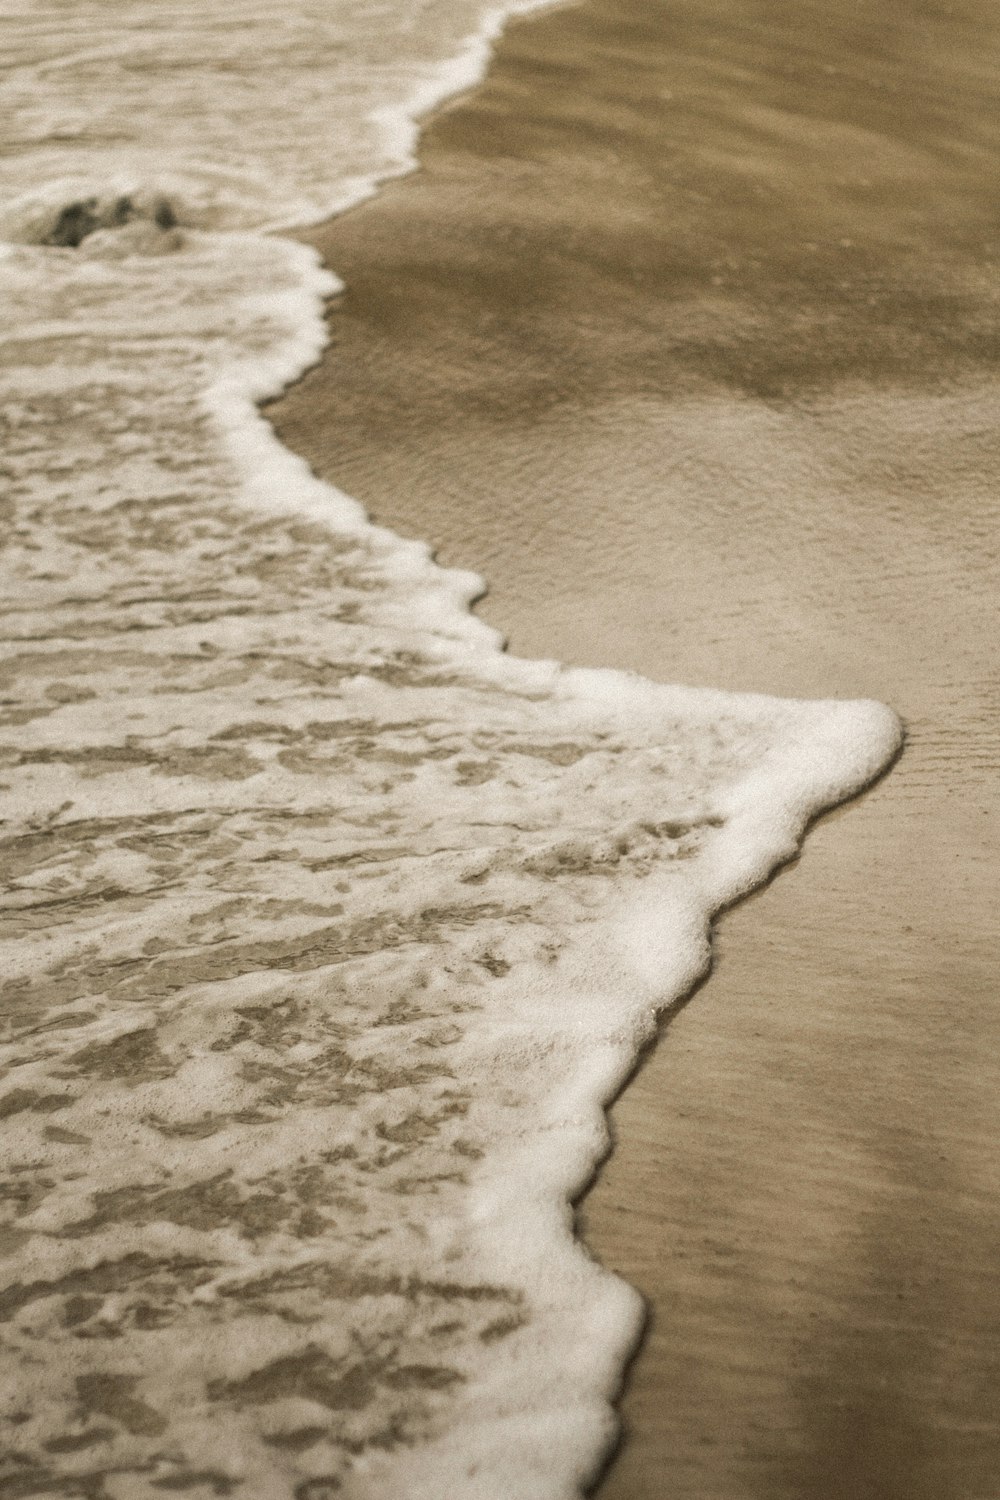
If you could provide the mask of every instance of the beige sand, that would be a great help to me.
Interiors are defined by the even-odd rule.
[[[614,1110],[618,1148],[580,1212],[588,1243],[648,1296],[652,1320],[623,1404],[628,1437],[600,1492],[605,1498],[995,1500],[998,1444],[1000,1173],[1000,1040],[995,909],[1000,863],[996,760],[996,177],[1000,43],[995,10],[982,0],[859,7],[850,0],[590,0],[511,27],[485,87],[434,121],[422,143],[423,171],[314,237],[350,290],[333,309],[331,354],[274,412],[283,438],[388,523],[490,579],[482,610],[522,653],[634,668],[655,677],[799,695],[882,697],[906,715],[911,738],[902,762],[871,795],[814,829],[798,867],[723,921],[715,974],[678,1016]]]

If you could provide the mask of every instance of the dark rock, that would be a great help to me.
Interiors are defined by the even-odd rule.
[[[89,235],[102,228],[113,229],[122,227],[138,219],[150,220],[162,231],[169,231],[177,227],[178,221],[173,206],[166,197],[158,197],[144,203],[138,203],[129,195],[122,195],[112,200],[82,199],[69,203],[61,210],[53,226],[41,242],[46,245],[76,249]]]
[[[99,227],[98,204],[96,198],[74,201],[63,208],[53,228],[43,242],[48,245],[72,248],[78,247],[86,237]]]

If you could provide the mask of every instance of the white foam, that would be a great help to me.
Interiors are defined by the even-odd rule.
[[[794,853],[810,817],[874,777],[898,745],[898,723],[880,706],[746,698],[513,659],[467,608],[481,580],[436,568],[425,545],[398,540],[278,445],[255,406],[294,379],[323,349],[322,303],[337,283],[305,247],[262,231],[323,216],[412,164],[419,115],[481,74],[505,12],[468,3],[274,6],[241,0],[223,18],[193,2],[82,0],[72,9],[22,0],[5,20],[11,103],[0,164],[6,244],[0,268],[10,319],[3,376],[13,505],[3,602],[12,716],[3,733],[11,896],[4,910],[9,1033],[2,1054],[6,1172],[16,1184],[0,1293],[9,1356],[0,1375],[0,1415],[38,1492],[96,1472],[120,1500],[155,1500],[165,1482],[199,1499],[226,1485],[252,1500],[443,1496],[519,1500],[578,1495],[613,1441],[612,1399],[643,1318],[638,1296],[595,1264],[573,1238],[571,1204],[608,1148],[603,1107],[625,1079],[659,1012],[687,991],[708,962],[710,916]],[[68,202],[95,199],[77,249],[47,245]]]

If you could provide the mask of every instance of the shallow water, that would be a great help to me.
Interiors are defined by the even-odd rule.
[[[846,4],[584,5],[510,29],[484,88],[436,120],[425,137],[422,175],[324,231],[319,241],[351,287],[332,313],[333,352],[277,414],[286,438],[403,532],[432,537],[445,560],[481,565],[492,587],[479,609],[523,651],[775,692],[882,696],[904,712],[910,737],[901,764],[858,810],[817,827],[795,871],[723,921],[715,970],[614,1109],[619,1145],[581,1212],[589,1242],[652,1299],[651,1327],[624,1403],[629,1436],[601,1494],[689,1496],[993,1497],[1000,1445],[996,1408],[1000,1314],[993,1271],[998,1233],[996,918],[1000,810],[996,799],[997,329],[995,220],[999,30],[990,7],[909,2],[888,15]]]
[[[3,22],[7,92],[0,271],[9,316],[0,369],[5,398],[3,846],[2,1265],[4,1492],[134,1500],[167,1490],[273,1499],[574,1496],[593,1477],[616,1432],[611,1402],[642,1319],[639,1298],[574,1241],[571,1204],[608,1148],[604,1110],[666,1006],[705,968],[709,917],[791,856],[814,813],[861,788],[895,753],[898,721],[877,703],[805,703],[679,688],[502,655],[497,634],[467,613],[478,578],[442,570],[283,450],[253,407],[298,374],[322,347],[321,301],[337,284],[303,245],[264,231],[355,201],[408,165],[414,113],[476,75],[499,16],[473,8],[298,5],[275,16],[248,2],[220,28],[200,7],[81,5],[20,8]]]

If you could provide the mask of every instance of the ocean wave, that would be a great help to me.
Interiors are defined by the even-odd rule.
[[[573,1237],[571,1205],[608,1148],[604,1109],[664,1008],[687,990],[708,962],[710,916],[793,853],[810,817],[875,776],[899,742],[896,719],[876,704],[802,703],[653,685],[631,676],[515,660],[467,609],[481,581],[435,567],[427,548],[384,531],[279,445],[257,409],[320,354],[323,302],[339,285],[307,248],[262,230],[329,212],[408,164],[416,112],[476,75],[499,20],[471,6],[332,7],[301,2],[281,14],[251,3],[220,25],[194,5],[19,7],[0,270],[10,314],[2,371],[7,493],[0,740],[5,810],[3,1161],[7,1206],[0,1308],[7,1354],[0,1380],[7,1492],[272,1497],[550,1497],[577,1494],[613,1438],[612,1399],[642,1319],[638,1297],[591,1260]]]

